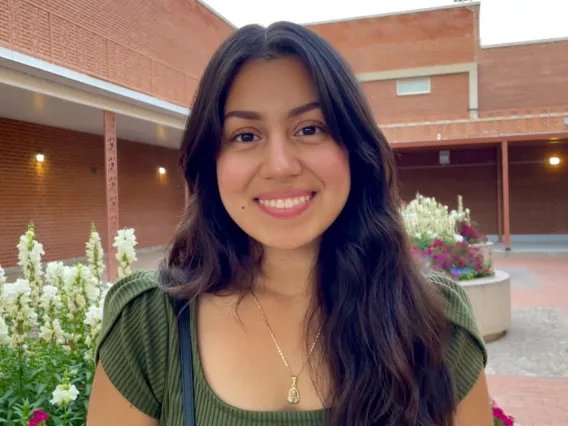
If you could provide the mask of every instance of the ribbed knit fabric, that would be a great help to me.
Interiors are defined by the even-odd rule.
[[[176,315],[170,299],[159,289],[158,276],[155,271],[138,271],[116,283],[109,292],[105,302],[102,329],[96,360],[100,360],[107,375],[116,388],[131,404],[150,416],[160,420],[160,426],[183,426],[181,371]],[[431,281],[440,287],[446,299],[446,316],[454,326],[447,359],[455,376],[458,400],[462,400],[475,383],[486,361],[486,350],[477,330],[471,305],[464,290],[456,283],[442,275],[433,273],[430,277]],[[207,383],[202,370],[197,343],[196,309],[191,305],[192,347],[195,373],[194,380],[197,426],[264,426],[277,425],[318,426],[322,424],[323,411],[257,412],[247,411],[232,407],[220,400]]]

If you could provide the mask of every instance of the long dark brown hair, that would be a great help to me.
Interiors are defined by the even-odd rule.
[[[324,234],[314,273],[317,286],[317,298],[314,309],[323,322],[322,355],[329,375],[330,393],[326,399],[325,425],[356,426],[452,426],[456,402],[454,383],[443,358],[450,328],[444,316],[441,296],[427,281],[412,258],[400,214],[395,164],[392,150],[376,123],[363,93],[353,73],[337,52],[323,39],[308,29],[292,23],[280,22],[266,28],[255,25],[246,26],[233,33],[215,52],[202,77],[183,138],[180,161],[190,193],[189,202],[161,269],[162,287],[185,301],[203,294],[252,290],[263,250],[234,223],[221,203],[216,176],[216,161],[221,145],[224,107],[232,82],[244,63],[257,58],[274,59],[292,55],[300,59],[311,74],[327,126],[331,135],[349,154],[352,184],[347,203],[337,219]]]

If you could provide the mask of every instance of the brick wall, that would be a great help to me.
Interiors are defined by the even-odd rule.
[[[430,79],[431,93],[422,95],[397,96],[397,80],[387,80],[361,83],[363,88],[370,102],[377,121],[381,123],[390,122],[399,122],[419,120],[426,116],[449,116],[453,118],[469,118],[469,75],[465,73],[457,74],[432,76]]]
[[[511,232],[518,234],[568,234],[568,141],[562,144],[536,145],[514,145],[510,147],[509,158],[510,162]],[[563,159],[563,163],[557,167],[552,167],[545,161],[552,155],[556,155]]]
[[[313,30],[326,39],[340,51],[357,73],[442,65],[469,62],[473,62],[476,54],[476,25],[478,6],[469,6],[438,9],[424,12],[399,14],[309,26]]]
[[[334,45],[346,59],[356,73],[387,71],[472,62],[478,62],[479,80],[479,116],[498,113],[568,107],[568,40],[481,48],[479,44],[479,5],[467,6],[381,16],[314,25],[309,27]],[[396,96],[396,80],[363,83],[379,122],[398,121],[428,121],[468,117],[469,103],[467,74],[432,76],[432,93],[427,95],[403,97]]]
[[[457,195],[463,195],[465,205],[472,210],[473,219],[478,223],[481,230],[489,235],[498,233],[497,204],[498,189],[497,147],[484,147],[482,148],[450,148],[451,166],[439,166],[438,161],[438,150],[431,149],[398,151],[399,176],[401,196],[406,200],[413,199],[417,191],[427,196],[433,196],[451,208],[457,208]],[[568,159],[568,143],[543,145],[539,144],[512,144],[509,148],[510,172],[510,194],[511,234],[568,234],[568,197],[566,193],[566,183],[568,179],[568,165],[566,161],[557,168],[550,167],[546,162],[549,156],[555,154]]]
[[[234,29],[195,0],[156,0],[142,2],[138,0],[0,0],[0,45],[23,52],[71,69],[183,105],[189,104],[203,69],[213,51]]]
[[[5,267],[15,265],[17,261],[16,247],[20,235],[24,233],[29,222],[34,221],[39,241],[44,244],[46,255],[45,260],[62,259],[83,256],[91,222],[95,223],[105,243],[107,237],[103,137],[99,136],[9,120],[0,118],[0,264]],[[140,248],[166,244],[171,236],[183,208],[184,198],[182,182],[177,172],[177,152],[170,149],[120,140],[118,144],[119,212],[120,227],[132,227],[136,229]],[[39,150],[45,155],[45,162],[39,165],[35,160],[35,155]],[[165,167],[168,173],[163,177],[156,172],[159,166]]]
[[[568,40],[552,42],[518,45],[480,49],[479,56],[479,93],[480,111],[489,110],[536,108],[563,106],[568,105]]]
[[[457,195],[463,195],[465,204],[473,211],[473,218],[479,225],[482,231],[488,233],[497,233],[497,181],[496,148],[491,147],[475,149],[458,149],[450,151],[451,166],[441,167],[438,162],[438,150],[429,150],[398,151],[399,176],[401,196],[406,201],[413,199],[417,191],[426,196],[433,196],[440,202],[453,209],[457,207]]]
[[[322,36],[338,49],[356,73],[387,71],[474,62],[476,57],[478,5],[466,7],[456,7],[412,13],[405,13],[308,26]],[[468,74],[436,75],[431,77],[431,93],[426,95],[396,96],[396,80],[373,81],[364,83],[363,87],[369,98],[378,121],[405,121],[422,120],[427,116],[441,119],[448,115],[457,118],[469,117],[469,95]]]

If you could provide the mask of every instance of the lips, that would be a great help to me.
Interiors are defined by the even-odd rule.
[[[275,217],[284,218],[289,218],[297,216],[304,212],[312,204],[314,197],[318,194],[314,191],[302,190],[294,190],[289,190],[267,192],[259,195],[255,200],[261,210]]]

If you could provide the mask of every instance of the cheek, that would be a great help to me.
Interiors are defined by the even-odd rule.
[[[338,146],[334,146],[329,149],[323,150],[317,154],[319,155],[311,161],[311,169],[319,178],[323,183],[326,188],[341,199],[348,195],[350,188],[350,170],[349,161],[347,153]]]
[[[216,169],[219,191],[224,204],[234,201],[233,197],[243,194],[246,190],[247,186],[250,181],[252,167],[245,159],[233,153],[226,153],[219,156]]]

